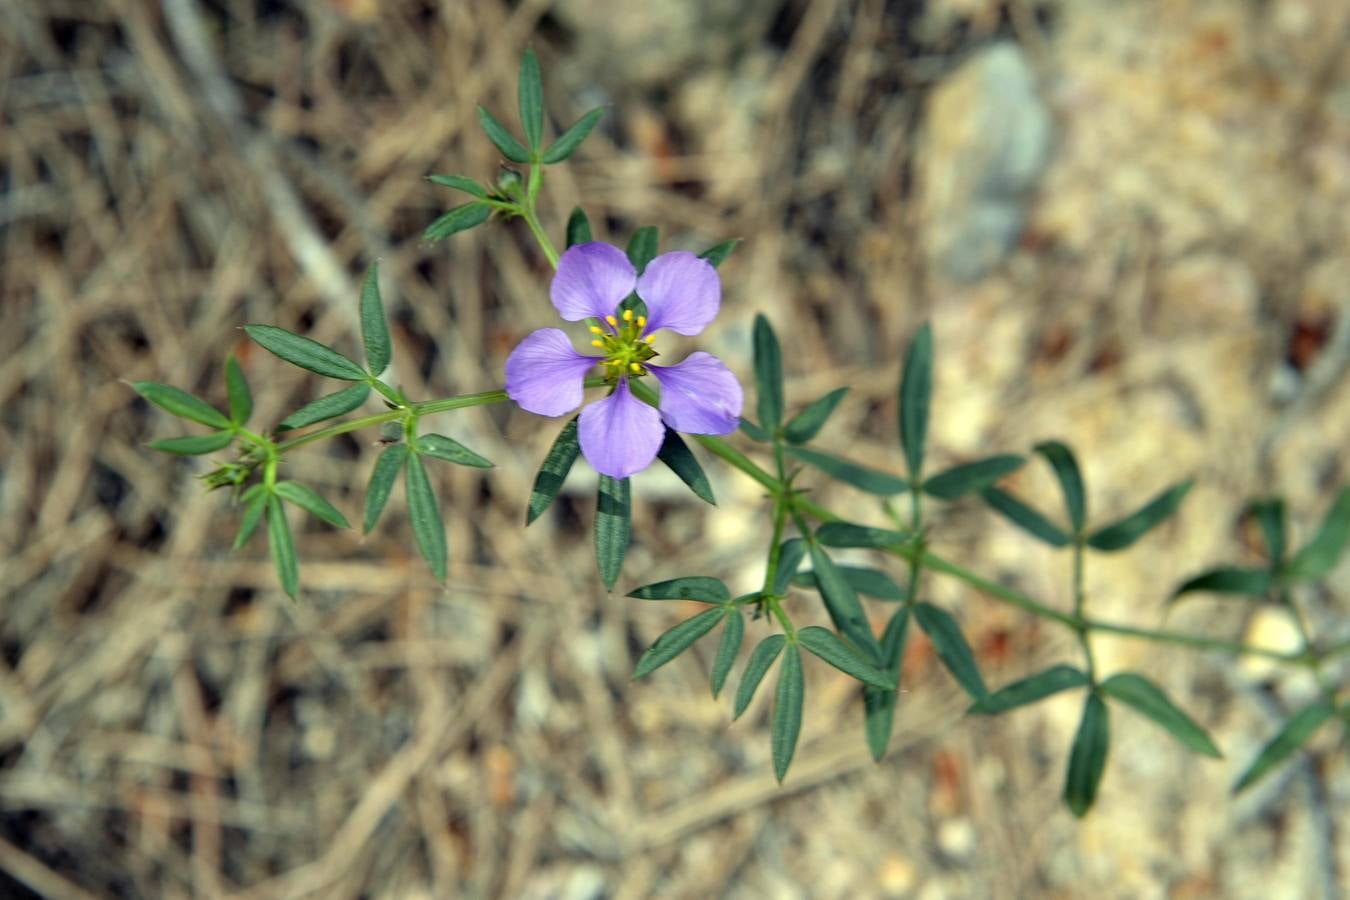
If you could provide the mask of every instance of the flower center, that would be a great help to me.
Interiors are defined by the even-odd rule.
[[[614,384],[623,376],[639,377],[648,373],[644,364],[658,355],[652,346],[655,334],[642,336],[648,321],[645,316],[635,316],[630,308],[623,311],[621,319],[613,315],[605,316],[609,330],[594,325],[589,329],[597,337],[590,343],[604,352],[604,358],[598,362],[605,369],[604,378]]]

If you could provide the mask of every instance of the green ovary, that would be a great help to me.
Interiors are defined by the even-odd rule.
[[[609,332],[598,326],[591,326],[590,331],[597,337],[590,343],[604,352],[605,357],[597,362],[603,367],[606,380],[615,384],[622,376],[639,377],[647,374],[645,363],[659,355],[652,347],[654,335],[642,336],[648,320],[643,316],[634,316],[632,310],[625,310],[622,315],[622,324],[613,314],[605,318],[610,327]]]

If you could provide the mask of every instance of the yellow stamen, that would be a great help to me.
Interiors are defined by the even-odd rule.
[[[604,335],[603,329],[598,326],[591,326],[589,329],[590,332],[597,335]]]
[[[654,343],[655,338],[655,334],[651,334],[643,338],[644,341],[650,345],[650,344]]]
[[[647,323],[647,318],[644,316],[638,316],[637,323],[639,328],[645,328]]]
[[[629,364],[631,371],[635,374],[641,374],[643,368],[637,363],[633,362]]]
[[[605,320],[613,327],[617,327],[618,321],[615,316],[611,315],[607,315]]]
[[[623,313],[623,320],[626,322],[631,322],[634,317],[633,311],[630,309],[626,309]]]
[[[604,342],[598,339],[591,341],[591,345],[598,348],[604,348]]]

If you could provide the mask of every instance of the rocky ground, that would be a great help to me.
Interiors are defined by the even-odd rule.
[[[1105,618],[1287,647],[1291,629],[1282,616],[1215,599],[1164,607],[1175,584],[1212,564],[1260,559],[1243,506],[1254,495],[1286,496],[1295,536],[1309,535],[1347,473],[1350,438],[1350,8],[1333,0],[1079,2],[704,0],[639,5],[596,0],[448,3],[61,0],[0,5],[0,758],[0,895],[22,897],[1178,897],[1335,897],[1350,868],[1348,757],[1328,727],[1303,760],[1236,799],[1231,782],[1312,685],[1271,665],[1121,639],[1097,642],[1101,667],[1147,671],[1212,731],[1226,758],[1192,757],[1143,720],[1119,714],[1098,808],[1080,823],[1058,801],[1079,704],[1068,696],[994,721],[964,719],[962,696],[921,639],[911,644],[892,750],[879,766],[864,751],[854,684],[808,665],[807,718],[794,767],[782,788],[772,780],[765,697],[732,725],[729,698],[708,699],[709,646],[633,684],[635,653],[688,612],[605,595],[593,570],[589,473],[577,472],[557,512],[521,532],[523,500],[553,431],[505,407],[454,414],[444,426],[499,464],[489,475],[465,469],[438,474],[451,546],[450,587],[437,586],[413,554],[401,500],[371,537],[307,526],[300,537],[305,591],[294,605],[277,590],[262,541],[230,555],[235,511],[195,480],[206,464],[155,457],[142,444],[184,431],[137,400],[121,379],[168,381],[223,403],[218,366],[233,349],[254,381],[259,421],[275,421],[321,390],[248,344],[237,326],[268,321],[354,348],[359,273],[381,258],[401,384],[419,398],[496,387],[505,355],[528,330],[551,323],[547,264],[518,225],[495,226],[428,247],[418,235],[453,199],[421,178],[436,171],[492,178],[500,161],[476,129],[474,103],[510,113],[520,49],[537,49],[556,121],[610,103],[598,136],[548,183],[545,215],[555,232],[575,202],[616,242],[638,224],[660,224],[669,247],[745,240],[724,267],[725,311],[705,343],[749,381],[749,323],[761,311],[779,327],[794,400],[852,386],[822,446],[897,472],[894,396],[901,349],[922,320],[932,321],[938,349],[932,449],[939,465],[1060,438],[1084,461],[1090,511],[1105,520],[1186,476],[1197,483],[1178,517],[1124,555],[1094,558],[1086,576],[1092,612]],[[719,507],[710,511],[658,472],[637,478],[637,531],[622,587],[698,570],[752,590],[764,539],[758,488],[716,470]],[[1069,563],[974,505],[957,504],[932,523],[936,550],[1056,606],[1069,605]],[[1071,637],[947,580],[931,579],[925,595],[959,614],[994,685],[1074,655]],[[355,512],[377,447],[367,434],[295,455],[290,470]],[[1304,600],[1319,634],[1350,638],[1350,563]],[[1055,486],[1035,464],[1009,486],[1051,510]],[[834,506],[881,520],[870,498],[821,491]]]

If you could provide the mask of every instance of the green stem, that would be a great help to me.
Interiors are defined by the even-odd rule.
[[[1085,616],[1084,561],[1085,549],[1082,535],[1075,535],[1073,550],[1073,570],[1072,583],[1074,611],[1074,617],[1079,623],[1076,627],[1079,642],[1084,655],[1089,683],[1096,685],[1095,659],[1091,644],[1090,636]]]
[[[1279,602],[1288,610],[1300,639],[1304,655],[1309,659],[1309,666],[1325,698],[1330,702],[1335,703],[1335,687],[1324,671],[1321,658],[1314,651],[1310,630],[1301,608],[1286,589],[1279,591]]]
[[[789,641],[796,642],[796,630],[790,618],[783,609],[779,598],[768,594],[765,598],[765,604],[783,629]]]
[[[301,446],[338,435],[398,420],[405,416],[407,411],[400,409],[347,421],[318,430],[282,443],[277,446],[278,453],[283,453]]]
[[[535,202],[537,198],[538,188],[533,191],[529,191],[520,209],[520,213],[552,267],[556,270],[559,260],[559,254],[538,219]],[[534,178],[534,167],[532,165],[531,178]]]
[[[1236,642],[1170,631],[1123,625],[1101,620],[1080,617],[1057,610],[1016,591],[982,577],[927,551],[922,551],[923,563],[926,568],[952,576],[989,596],[1042,618],[1057,622],[1075,630],[1084,629],[1222,652],[1260,656],[1293,663],[1306,663],[1307,659],[1304,653],[1287,653]],[[1350,641],[1346,641],[1341,650],[1350,652]]]
[[[776,494],[784,491],[784,486],[771,474],[720,438],[712,435],[689,435],[706,449],[760,484],[771,492]],[[799,505],[802,501],[798,497],[794,501],[794,506]]]
[[[504,390],[494,390],[416,403],[407,408],[393,410],[336,424],[287,441],[277,445],[276,450],[280,454],[301,446],[341,434],[411,417],[420,417],[450,410],[501,403],[509,399]],[[589,389],[603,386],[607,383],[601,376],[585,379],[584,388]]]
[[[787,504],[781,496],[775,496],[773,516],[774,522],[762,593],[766,596],[771,594],[777,575],[780,560],[782,537],[787,516]]]

